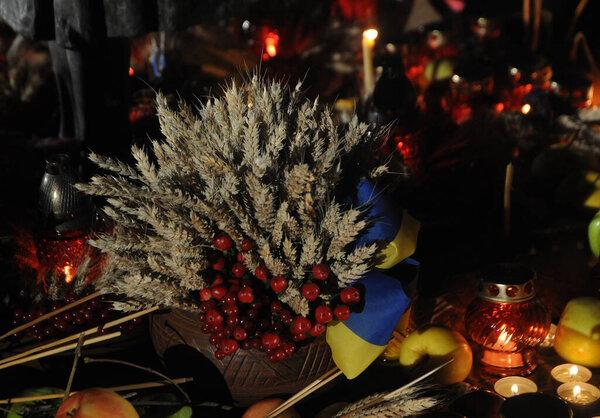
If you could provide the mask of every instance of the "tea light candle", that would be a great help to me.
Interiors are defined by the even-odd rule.
[[[588,405],[600,399],[600,389],[593,385],[582,382],[568,382],[559,386],[556,393],[563,399],[570,403],[580,405]]]
[[[517,376],[510,376],[498,380],[494,385],[494,389],[497,393],[506,398],[522,394],[527,393],[537,392],[537,386],[532,380],[525,378]]]
[[[554,341],[556,334],[557,326],[554,324],[550,324],[550,329],[546,337],[542,343],[541,342],[540,347],[545,348],[550,348],[554,346]]]
[[[592,376],[592,372],[587,368],[583,366],[572,364],[566,363],[568,364],[562,364],[555,367],[551,370],[551,374],[553,378],[559,382],[563,383],[572,382],[587,382]]]

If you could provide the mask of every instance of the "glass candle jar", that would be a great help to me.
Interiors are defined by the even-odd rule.
[[[527,375],[534,371],[537,366],[537,353],[536,348],[544,339],[550,330],[550,320],[549,315],[541,303],[536,299],[533,284],[535,274],[533,270],[523,265],[506,263],[494,266],[486,270],[480,279],[478,296],[468,307],[465,317],[466,330],[471,339],[478,345],[477,355],[484,372],[496,376]]]

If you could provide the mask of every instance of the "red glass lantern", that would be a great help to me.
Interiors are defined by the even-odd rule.
[[[535,273],[530,268],[517,264],[502,264],[493,267],[484,272],[479,284],[479,296],[468,307],[465,318],[467,333],[478,346],[477,355],[483,367],[483,371],[496,376],[527,375],[534,371],[537,366],[537,355],[536,346],[543,342],[550,329],[550,317],[543,305],[536,299],[533,284]]]

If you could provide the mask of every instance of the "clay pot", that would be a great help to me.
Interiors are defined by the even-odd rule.
[[[233,356],[218,360],[214,356],[215,347],[209,343],[209,335],[200,332],[201,325],[195,313],[178,310],[173,310],[166,313],[153,314],[150,321],[151,336],[155,350],[161,358],[169,347],[187,343],[195,348],[218,368],[226,381],[234,401],[239,406],[246,406],[264,398],[278,395],[295,393],[335,366],[331,357],[331,353],[324,337],[317,338],[310,343],[299,347],[293,355],[278,363],[271,363],[265,354],[256,350],[238,350]]]

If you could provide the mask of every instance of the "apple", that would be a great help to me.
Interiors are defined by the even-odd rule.
[[[426,368],[423,372],[432,369],[454,357],[454,361],[435,373],[434,378],[438,383],[449,384],[462,381],[469,375],[473,360],[473,353],[465,338],[459,333],[441,325],[431,324],[414,331],[408,335],[400,347],[399,361],[402,366],[411,369],[419,363],[425,363]]]
[[[140,418],[132,404],[116,393],[110,390],[101,388],[91,388],[76,393],[70,396],[60,405],[55,418],[95,418],[100,417],[123,418]]]
[[[275,398],[269,398],[257,402],[250,406],[243,414],[242,418],[262,418],[275,409],[285,401],[283,399]],[[276,416],[279,418],[300,418],[300,416],[296,410],[292,406]]]
[[[572,363],[580,364],[591,367],[600,367],[600,300],[592,297],[579,297],[568,302],[561,316],[556,332],[554,343],[555,351],[564,359]]]

